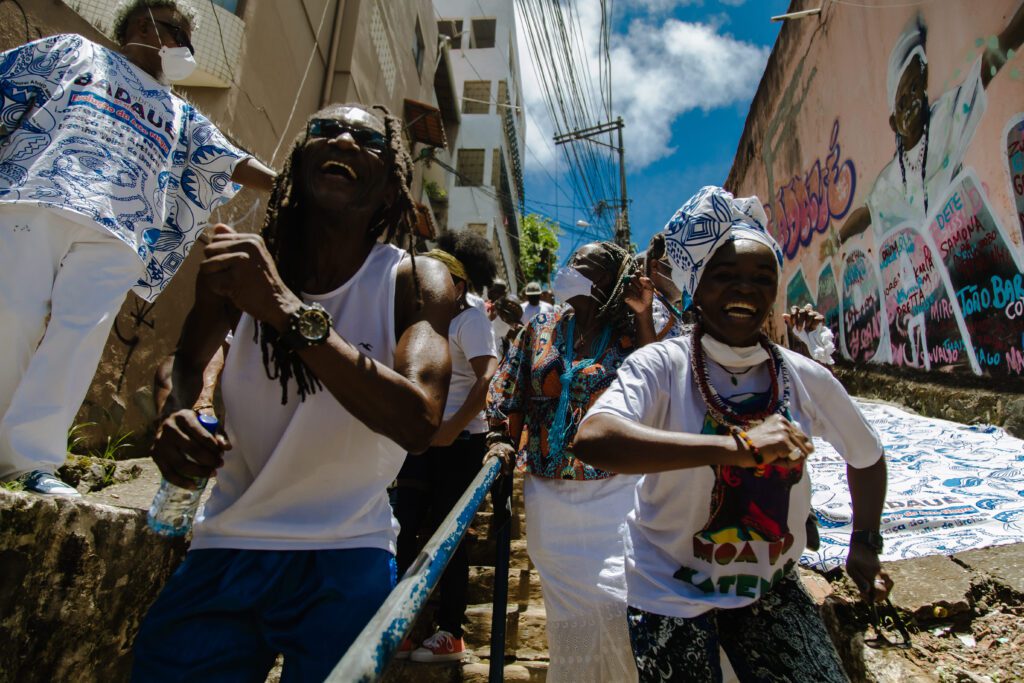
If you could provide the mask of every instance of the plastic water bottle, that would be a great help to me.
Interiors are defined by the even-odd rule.
[[[204,478],[196,478],[197,489],[186,489],[173,484],[163,478],[149,510],[147,518],[148,525],[155,533],[170,537],[184,536],[191,528],[199,507],[201,498],[208,480]],[[219,427],[219,421],[215,416],[202,414],[197,416],[201,425],[211,434],[216,435]]]

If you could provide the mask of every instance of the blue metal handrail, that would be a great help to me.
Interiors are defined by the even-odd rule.
[[[480,471],[374,616],[367,624],[328,677],[324,683],[370,682],[379,680],[400,644],[406,636],[426,602],[492,485],[499,476],[501,462],[491,458]],[[495,522],[499,531],[495,575],[495,598],[492,627],[490,681],[500,682],[503,670],[510,530],[510,477],[504,477],[495,488],[494,508]],[[498,566],[503,556],[504,567]],[[499,603],[499,588],[502,595]]]

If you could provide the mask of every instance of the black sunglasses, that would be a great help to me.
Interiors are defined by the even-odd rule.
[[[307,131],[307,137],[334,139],[347,131],[359,146],[381,154],[387,149],[388,145],[385,135],[377,131],[370,129],[353,127],[349,125],[333,119],[313,119],[308,122]]]
[[[183,28],[173,23],[161,20],[153,19],[157,24],[165,28],[170,34],[171,38],[175,41],[178,46],[189,48],[190,53],[194,55],[195,51],[188,34]]]

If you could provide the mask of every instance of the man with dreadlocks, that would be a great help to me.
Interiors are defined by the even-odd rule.
[[[323,681],[396,583],[396,523],[386,494],[407,453],[425,451],[441,423],[451,369],[446,336],[456,303],[452,279],[441,262],[415,258],[387,242],[410,234],[416,218],[409,190],[413,164],[403,145],[401,122],[388,114],[354,105],[335,105],[315,114],[297,140],[274,187],[262,236],[242,234],[220,224],[205,251],[195,301],[164,384],[167,396],[152,453],[166,479],[181,486],[216,473],[217,483],[195,527],[191,550],[147,615],[135,644],[134,680],[263,680],[278,654],[284,655],[284,678]],[[197,422],[196,411],[210,412],[219,374],[227,439],[207,435]]]
[[[907,223],[923,230],[930,215],[961,170],[963,161],[986,108],[986,88],[1001,68],[1024,41],[1024,4],[1023,2],[1002,32],[985,49],[968,70],[964,81],[948,90],[931,103],[928,97],[928,62],[925,49],[927,33],[920,17],[913,17],[893,46],[888,64],[887,85],[887,102],[889,106],[889,125],[895,136],[895,157],[879,173],[865,205],[851,212],[840,231],[839,238],[844,242],[872,226],[878,238]]]
[[[619,476],[587,465],[574,456],[573,443],[578,422],[587,409],[612,382],[619,366],[634,349],[656,339],[652,314],[653,284],[642,273],[637,261],[622,248],[608,241],[583,245],[556,274],[553,285],[555,297],[568,306],[550,313],[536,315],[519,333],[491,382],[487,413],[490,425],[488,455],[510,462],[518,456],[519,467],[525,471],[524,492],[529,554],[540,576],[545,603],[550,660],[548,680],[624,681],[637,680],[624,618],[626,606],[621,528],[632,505],[636,478]]]
[[[89,386],[115,316],[129,289],[151,301],[162,291],[183,262],[214,208],[230,199],[242,184],[269,191],[274,173],[234,145],[193,106],[173,93],[169,83],[187,77],[195,67],[191,40],[195,11],[184,0],[136,0],[124,4],[113,25],[118,52],[76,35],[53,35],[0,54],[0,480],[20,479],[27,490],[41,494],[77,496],[77,491],[53,476],[66,457],[65,436]]]

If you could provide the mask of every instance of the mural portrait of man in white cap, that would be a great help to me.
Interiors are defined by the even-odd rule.
[[[899,226],[909,222],[921,226],[959,172],[987,105],[986,88],[1010,55],[1024,42],[1024,4],[1021,4],[1005,28],[968,69],[964,79],[930,102],[928,94],[927,30],[919,17],[912,18],[896,41],[890,54],[886,79],[889,125],[895,136],[896,155],[877,176],[865,206],[851,212],[840,231],[840,240],[844,242],[873,225],[876,236],[882,236]]]

